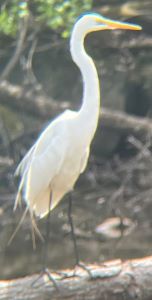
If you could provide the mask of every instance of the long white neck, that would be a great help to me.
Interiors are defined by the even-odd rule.
[[[93,60],[89,57],[85,51],[84,46],[84,42],[85,34],[79,29],[81,28],[76,25],[73,30],[71,38],[70,45],[71,53],[73,60],[79,68],[81,72],[83,80],[83,102],[81,108],[79,112],[80,118],[82,118],[84,125],[88,126],[88,131],[90,128],[91,140],[96,130],[99,115],[100,105],[100,90],[98,77],[95,65],[94,66]]]

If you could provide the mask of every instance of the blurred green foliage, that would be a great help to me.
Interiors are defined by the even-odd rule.
[[[82,13],[91,9],[93,0],[59,0],[29,0],[24,1],[14,0],[9,1],[5,0],[1,0],[0,9],[0,32],[6,35],[15,36],[18,30],[21,18],[31,17],[34,22],[38,24],[42,27],[47,27],[54,30],[59,32],[62,37],[67,37],[76,18]]]

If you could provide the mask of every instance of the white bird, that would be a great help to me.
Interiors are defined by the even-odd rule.
[[[84,39],[87,34],[94,31],[109,29],[118,29],[141,30],[141,27],[137,25],[114,21],[95,13],[86,13],[78,19],[73,28],[70,43],[70,49],[73,60],[80,70],[83,80],[83,96],[81,109],[77,111],[67,110],[60,115],[48,125],[28,152],[20,163],[15,173],[21,176],[21,179],[16,199],[15,206],[16,207],[22,196],[26,203],[31,215],[35,214],[41,218],[45,216],[51,210],[55,208],[64,195],[73,189],[75,183],[79,176],[85,169],[88,161],[90,146],[96,130],[98,122],[100,107],[100,92],[98,76],[95,66],[92,60],[85,51],[84,46]]]

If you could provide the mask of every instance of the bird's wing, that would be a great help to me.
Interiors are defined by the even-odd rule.
[[[65,118],[61,117],[57,119],[46,128],[38,139],[32,154],[31,160],[27,174],[25,186],[24,197],[28,204],[35,205],[29,202],[36,201],[36,197],[45,189],[50,185],[52,180],[56,175],[59,171],[64,160],[66,154],[68,150],[69,141],[68,136],[68,129],[69,123],[65,122]]]
[[[89,155],[90,149],[90,147],[87,147],[85,152],[82,158],[81,163],[81,168],[80,173],[83,173],[87,165]]]
[[[28,167],[29,167],[34,150],[36,148],[36,144],[38,141],[38,143],[42,141],[43,133],[46,132],[50,135],[50,141],[51,139],[52,133],[55,126],[51,126],[58,123],[58,121],[69,119],[75,117],[76,113],[77,112],[72,111],[67,109],[52,122],[40,136],[36,143],[34,144],[26,154],[17,167],[17,170],[16,168],[14,176],[23,175],[23,174]],[[41,145],[43,145],[42,142]]]
[[[24,157],[19,164],[16,170],[14,175],[17,176],[21,175],[21,180],[19,185],[16,197],[14,207],[14,209],[15,211],[18,205],[21,201],[22,195],[22,191],[24,187],[24,182],[25,184],[27,174],[28,172],[29,167],[32,157],[35,148],[35,144],[34,144]]]
[[[47,131],[43,133],[37,141],[35,145],[30,149],[19,165],[15,173],[17,175],[21,175],[21,179],[18,190],[15,202],[14,209],[15,210],[18,204],[21,200],[22,193],[24,194],[23,198],[25,199],[28,205],[32,207],[32,202],[40,195],[43,190],[48,187],[51,181],[53,176],[58,172],[59,168],[64,157],[64,149],[66,145],[63,141],[61,132],[60,130],[60,135],[56,135],[51,132],[53,130],[47,128]]]
[[[35,143],[26,154],[19,164],[15,172],[15,176],[22,175],[24,175],[22,174],[26,171],[24,170],[27,169],[30,163],[31,159],[33,153],[35,148]]]
[[[42,193],[47,186],[51,190],[50,184],[53,177],[59,170],[64,159],[64,156],[68,147],[68,142],[69,140],[67,134],[67,124],[69,120],[75,118],[77,112],[67,110],[57,118],[43,131],[38,139],[31,149],[27,153],[19,165],[14,175],[21,175],[21,179],[16,198],[14,209],[16,208],[21,199],[22,192],[24,199],[31,210],[34,210],[34,203],[36,203],[36,198],[40,197],[41,191]]]

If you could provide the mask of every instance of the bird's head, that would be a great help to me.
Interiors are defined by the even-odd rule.
[[[107,30],[121,29],[132,30],[141,30],[142,28],[141,26],[129,23],[112,20],[102,16],[102,15],[95,13],[85,13],[78,18],[77,23],[84,29],[85,33],[94,32],[92,31]]]

